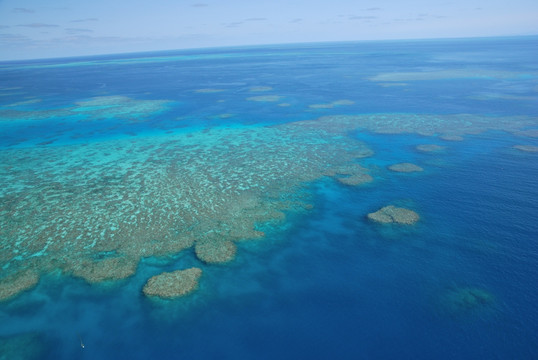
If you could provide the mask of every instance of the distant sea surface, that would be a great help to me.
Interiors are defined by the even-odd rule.
[[[0,359],[538,359],[538,37],[501,38],[330,43],[210,49],[0,63]],[[195,267],[202,271],[194,286],[165,282],[156,296],[142,292],[151,277]],[[170,299],[164,295],[180,286],[188,294]],[[380,223],[373,213],[392,205]]]

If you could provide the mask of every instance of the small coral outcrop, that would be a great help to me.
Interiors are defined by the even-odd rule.
[[[420,145],[416,146],[416,149],[422,152],[438,152],[445,149],[445,147],[443,146],[438,145],[434,144],[422,144],[424,145]]]
[[[28,270],[23,270],[2,279],[0,279],[0,301],[7,300],[24,291],[30,289],[34,287],[38,284],[39,280],[39,274],[35,271],[31,269],[26,269]]]
[[[369,220],[379,223],[386,224],[394,223],[398,224],[409,225],[415,224],[419,219],[419,215],[415,212],[411,210],[403,208],[399,208],[392,205],[384,207],[377,211],[369,214],[367,216]]]
[[[397,163],[399,164],[394,164],[389,166],[389,170],[396,172],[402,172],[406,173],[415,172],[419,172],[423,171],[423,168],[417,165],[410,163]]]
[[[215,264],[219,264],[228,262],[234,259],[235,257],[237,246],[232,241],[224,240],[201,240],[196,243],[195,247],[195,251],[197,258],[206,263]]]
[[[442,301],[446,308],[452,312],[459,313],[477,309],[490,305],[494,302],[494,296],[485,290],[480,288],[470,287],[458,287],[450,290],[445,293],[442,299]]]
[[[516,149],[525,152],[538,152],[538,146],[528,145],[514,145],[516,146],[512,146]]]
[[[187,295],[194,291],[198,288],[198,283],[199,279],[202,274],[202,269],[194,267],[184,270],[179,270],[171,272],[164,272],[149,279],[143,288],[143,292],[145,295],[150,297],[155,296],[166,299],[171,299]]]

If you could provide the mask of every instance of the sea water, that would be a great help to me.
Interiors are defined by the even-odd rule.
[[[335,43],[215,49],[0,63],[0,193],[2,292],[29,283],[0,302],[0,359],[290,359],[294,358],[405,359],[457,358],[532,359],[538,355],[538,242],[538,62],[538,38],[513,38]],[[192,267],[203,270],[197,291],[173,300],[146,297],[141,290],[151,276]],[[366,217],[388,204],[416,211],[421,219],[414,224],[377,224]],[[220,241],[224,238],[237,248],[227,262],[213,263],[196,252],[197,241]],[[390,164],[413,163],[424,171],[404,173],[389,170]],[[106,259],[121,259],[117,268],[92,268]],[[371,178],[352,186],[341,180],[357,174]],[[420,151],[417,145],[438,145],[437,151]],[[33,275],[9,282],[26,270]]]

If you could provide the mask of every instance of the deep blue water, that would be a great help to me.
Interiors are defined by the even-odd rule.
[[[361,359],[535,359],[538,355],[538,222],[538,153],[522,152],[512,147],[519,144],[538,145],[538,139],[495,130],[464,136],[464,141],[449,141],[412,134],[383,135],[361,129],[348,135],[366,142],[376,154],[359,162],[370,169],[376,181],[359,187],[345,186],[327,176],[305,186],[314,206],[309,212],[288,213],[285,223],[267,227],[265,239],[238,243],[237,259],[226,265],[204,265],[188,250],[172,257],[143,259],[134,277],[104,285],[90,285],[82,280],[56,273],[44,275],[35,288],[0,304],[0,337],[37,332],[41,339],[42,359],[319,359],[328,358]],[[141,100],[162,99],[175,102],[168,109],[134,124],[113,117],[95,122],[74,123],[61,118],[26,123],[22,120],[0,122],[0,151],[37,146],[63,146],[72,143],[92,143],[107,139],[156,136],[220,126],[240,127],[273,125],[337,114],[404,113],[538,116],[538,38],[508,38],[492,39],[354,43],[228,49],[23,62],[0,63],[1,85],[5,94],[0,100],[2,106],[32,98],[43,100],[16,108],[34,110],[62,108],[92,97],[119,95]],[[204,271],[198,292],[174,301],[148,301],[140,291],[148,277],[164,271],[199,265]],[[397,81],[407,85],[383,87],[368,78],[382,73],[440,71],[454,69],[478,69],[501,75],[484,78],[460,77],[446,79]],[[422,219],[412,227],[382,226],[369,222],[365,215],[391,203],[416,210]],[[469,309],[449,309],[443,299],[448,291],[468,287],[485,289],[495,300]],[[248,92],[252,86],[270,86],[289,107],[243,100],[247,97],[266,94]],[[408,161],[424,167],[425,172],[406,174],[387,171],[387,165]],[[341,99],[352,99],[355,104],[324,109],[312,109],[307,106]],[[440,153],[421,153],[414,146],[431,142],[447,147]],[[220,93],[195,93],[204,88],[227,89]],[[232,113],[233,117],[214,119],[214,115]],[[57,65],[82,61],[86,63],[68,67]],[[492,98],[476,99],[483,94],[496,95]],[[79,346],[79,336],[84,340],[85,348]]]

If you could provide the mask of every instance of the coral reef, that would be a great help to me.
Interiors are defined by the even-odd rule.
[[[0,236],[4,240],[0,252],[0,260],[6,267],[4,277],[16,274],[21,269],[32,267],[43,273],[59,270],[92,283],[125,278],[134,274],[140,258],[176,254],[192,246],[202,262],[219,263],[232,260],[236,250],[235,242],[263,237],[264,233],[257,230],[258,224],[283,221],[283,211],[302,211],[306,208],[300,190],[304,184],[322,177],[348,178],[347,182],[356,183],[369,179],[368,171],[356,161],[373,153],[367,146],[355,139],[324,130],[303,128],[292,123],[269,127],[219,128],[167,135],[52,147],[5,149],[0,152]],[[36,283],[24,281],[27,286],[10,286],[10,297]],[[119,103],[117,99],[99,99],[101,105]],[[124,104],[130,110],[132,104],[128,101]]]
[[[440,136],[441,139],[448,141],[463,141],[464,138],[462,136],[456,135],[451,135],[448,134]]]
[[[375,114],[353,115],[337,115],[325,116],[315,120],[306,120],[293,123],[296,128],[313,129],[337,134],[345,134],[355,130],[362,129],[382,134],[393,134],[412,133],[427,136],[443,135],[458,136],[469,134],[478,134],[488,130],[497,130],[509,132],[521,136],[538,136],[538,118],[525,116],[488,116],[465,114],[447,114],[443,115],[396,113],[377,113]]]
[[[143,100],[133,99],[122,96],[101,96],[78,102],[73,106],[65,108],[38,110],[26,110],[0,109],[0,122],[20,120],[35,122],[57,118],[64,118],[73,122],[83,122],[98,121],[106,119],[121,119],[128,122],[136,122],[149,116],[157,114],[166,110],[170,107],[173,102],[165,100]]]
[[[214,264],[225,263],[230,261],[234,259],[236,252],[236,245],[232,241],[220,240],[202,240],[196,242],[195,249],[196,256],[202,261],[206,263]]]
[[[11,274],[4,278],[0,279],[0,301],[5,301],[26,290],[30,289],[34,287],[38,284],[39,280],[39,274],[35,271],[31,269],[21,270],[15,273]]]
[[[389,170],[396,172],[403,172],[407,173],[412,172],[419,172],[423,171],[423,168],[414,164],[410,163],[397,163],[399,164],[395,164],[388,166]]]
[[[226,90],[221,89],[205,88],[203,89],[198,89],[194,91],[197,93],[216,93],[223,92]]]
[[[9,336],[4,336],[0,337],[0,360],[36,360],[44,358],[45,348],[45,342],[42,336],[37,333],[26,333],[24,334],[20,334]]]
[[[321,109],[332,108],[336,106],[349,105],[351,105],[355,103],[354,101],[343,99],[345,100],[340,100],[334,101],[330,103],[319,104],[315,104],[309,105],[309,108],[316,109]]]
[[[514,79],[526,75],[534,76],[537,72],[527,72],[529,73],[506,71],[497,71],[478,69],[454,69],[450,70],[423,71],[413,72],[397,72],[381,73],[368,79],[372,81],[387,82],[418,81],[438,80],[449,79]]]
[[[433,144],[424,144],[416,146],[416,149],[422,152],[437,152],[445,149],[445,147],[439,145]]]
[[[235,242],[263,237],[257,225],[284,220],[283,211],[301,211],[307,207],[299,194],[303,185],[327,175],[347,184],[361,184],[372,180],[369,169],[362,167],[357,161],[374,153],[365,144],[348,135],[352,131],[363,129],[378,133],[409,133],[465,135],[494,129],[529,134],[538,126],[537,119],[526,117],[492,117],[464,115],[369,114],[354,116],[329,116],[271,126],[215,128],[155,136],[144,135],[136,138],[37,148],[10,148],[0,151],[0,237],[3,242],[0,251],[0,262],[4,265],[2,277],[2,298],[8,298],[36,285],[40,274],[58,270],[95,282],[126,278],[133,274],[141,258],[175,254],[192,247],[201,260],[212,264],[232,260],[236,252]],[[102,97],[88,100],[63,108],[30,111],[0,110],[1,121],[21,120],[31,122],[61,116],[66,122],[91,121],[111,117],[135,121],[168,108],[169,101],[135,100],[123,97]],[[413,217],[407,214],[403,221],[411,222]],[[39,273],[31,271],[26,269],[39,269]]]
[[[343,184],[348,185],[355,186],[360,185],[374,181],[373,180],[373,178],[368,174],[355,174],[357,175],[353,175],[346,177],[340,177],[336,179]]]
[[[202,270],[199,268],[194,267],[184,270],[179,270],[171,272],[164,272],[158,275],[151,277],[146,283],[143,288],[143,293],[150,298],[154,296],[167,299],[171,299],[187,295],[198,288],[198,281],[202,274]]]
[[[384,207],[377,211],[367,215],[368,219],[375,222],[385,224],[394,223],[398,224],[411,225],[415,223],[420,219],[419,215],[415,212],[411,210],[403,208],[399,208],[392,205]]]
[[[538,152],[538,146],[528,145],[514,145],[516,146],[512,146],[516,149],[525,152]]]
[[[263,102],[275,102],[279,101],[282,97],[283,96],[273,95],[259,95],[261,96],[256,96],[247,98],[248,101]]]
[[[458,287],[450,290],[443,294],[442,302],[446,308],[452,312],[458,313],[480,308],[492,304],[494,301],[494,296],[485,290],[484,289],[469,287]]]
[[[73,268],[72,273],[75,276],[83,278],[90,283],[95,283],[110,280],[116,280],[126,278],[132,276],[136,272],[138,261],[137,259],[124,257],[115,257],[97,261],[87,260],[83,260]]]
[[[263,92],[272,90],[273,88],[269,86],[254,86],[256,87],[252,87],[248,90],[251,92]]]

